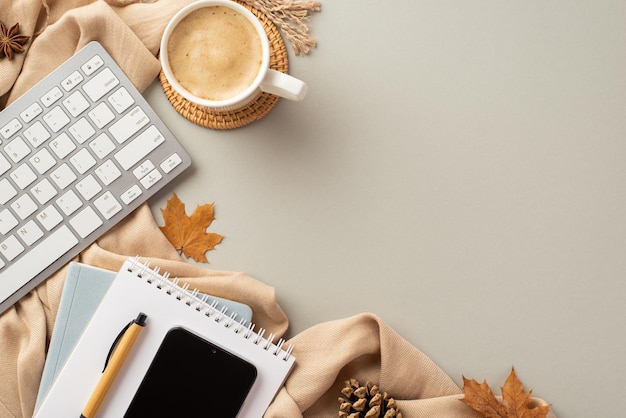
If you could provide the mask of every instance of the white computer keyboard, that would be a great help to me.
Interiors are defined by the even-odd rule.
[[[189,156],[99,42],[92,42],[0,113],[0,313],[4,311],[163,187],[191,164]]]

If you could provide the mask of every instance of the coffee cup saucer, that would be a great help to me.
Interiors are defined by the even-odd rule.
[[[238,128],[260,119],[269,113],[278,102],[279,97],[269,93],[261,92],[249,103],[241,108],[225,111],[216,111],[190,102],[173,89],[161,70],[159,77],[164,93],[176,111],[190,121],[201,126],[213,129],[224,130]],[[264,13],[244,3],[240,2],[254,14],[263,25],[268,36],[270,47],[270,68],[286,73],[288,72],[288,57],[285,43],[278,29]]]

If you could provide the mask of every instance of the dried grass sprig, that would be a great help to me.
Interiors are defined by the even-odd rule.
[[[304,55],[317,45],[316,40],[309,33],[309,28],[308,24],[312,13],[321,11],[321,3],[316,1],[276,0],[243,0],[246,4],[257,9],[266,14],[270,21],[279,28],[291,45],[296,55]]]

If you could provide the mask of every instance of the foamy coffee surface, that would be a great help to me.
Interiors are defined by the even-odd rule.
[[[225,6],[210,6],[193,11],[177,24],[172,32],[167,45],[170,66],[174,77],[186,90],[199,97],[210,100],[224,100],[235,96],[242,92],[253,82],[259,71],[262,61],[262,51],[261,42],[254,26],[243,15]]]

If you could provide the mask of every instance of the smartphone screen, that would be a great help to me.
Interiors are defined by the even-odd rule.
[[[247,361],[233,354],[181,327],[172,329],[167,333],[137,391],[124,417],[129,418],[197,416],[204,416],[226,418],[235,418],[244,402],[257,376],[256,367]]]

